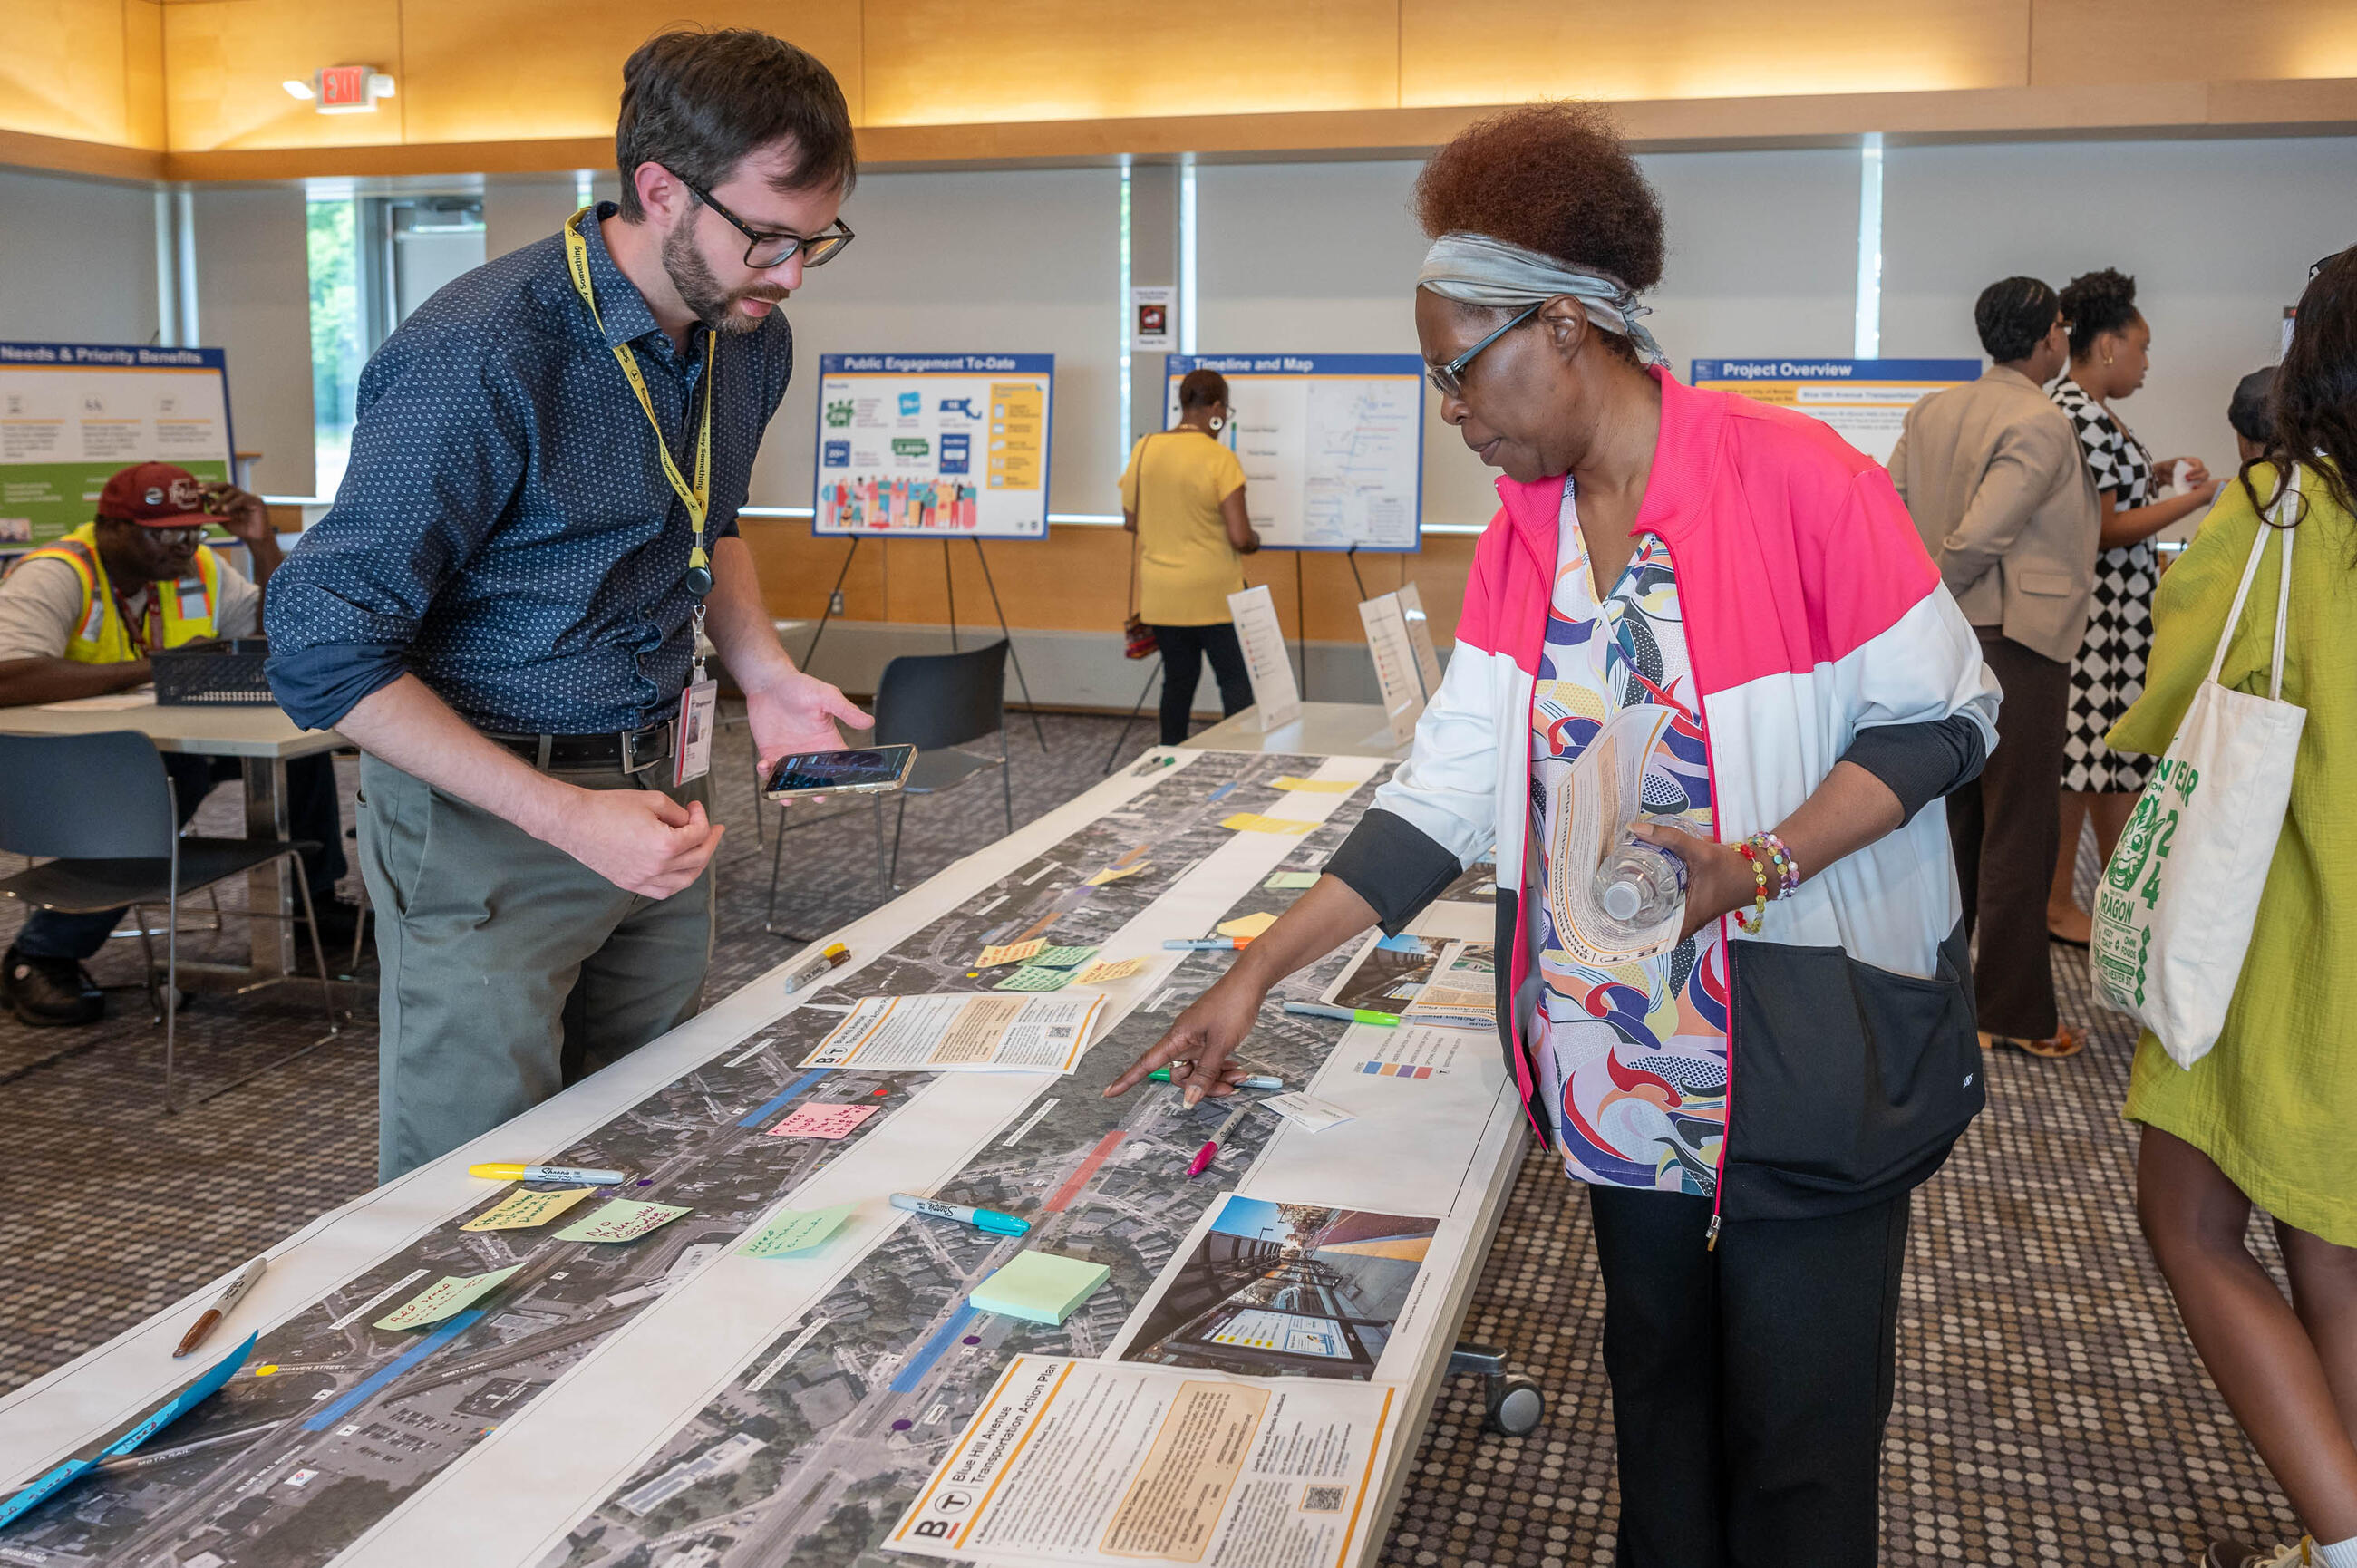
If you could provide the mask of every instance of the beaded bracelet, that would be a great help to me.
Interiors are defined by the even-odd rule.
[[[1770,898],[1768,888],[1767,864],[1762,852],[1752,840],[1746,840],[1735,846],[1750,865],[1755,881],[1755,892],[1752,908],[1748,915],[1740,910],[1735,911],[1735,918],[1740,929],[1747,935],[1758,935],[1764,925],[1764,914]]]
[[[1802,878],[1799,864],[1781,836],[1773,832],[1764,832],[1753,835],[1746,842],[1754,844],[1770,856],[1778,870],[1779,886],[1774,897],[1777,902],[1792,897]]]

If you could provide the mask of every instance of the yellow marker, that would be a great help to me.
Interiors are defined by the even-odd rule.
[[[470,1165],[468,1174],[477,1178],[514,1181],[544,1181],[584,1184],[594,1186],[619,1185],[626,1179],[625,1172],[563,1166],[500,1163]]]

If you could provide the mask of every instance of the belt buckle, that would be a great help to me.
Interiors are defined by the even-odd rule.
[[[665,745],[643,760],[639,760],[639,747],[640,741],[661,736],[667,741],[670,721],[638,731],[619,732],[621,757],[621,772],[626,776],[633,776],[649,770],[669,755],[669,745]]]

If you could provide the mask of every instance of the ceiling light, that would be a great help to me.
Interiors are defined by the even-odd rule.
[[[293,98],[303,101],[312,100],[315,96],[314,87],[307,81],[289,78],[282,82],[283,89]]]

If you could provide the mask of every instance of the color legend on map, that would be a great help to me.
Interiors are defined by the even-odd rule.
[[[1359,1069],[1362,1075],[1382,1076],[1407,1079],[1426,1079],[1433,1076],[1435,1069],[1428,1065],[1413,1065],[1394,1061],[1369,1060],[1361,1064]]]

